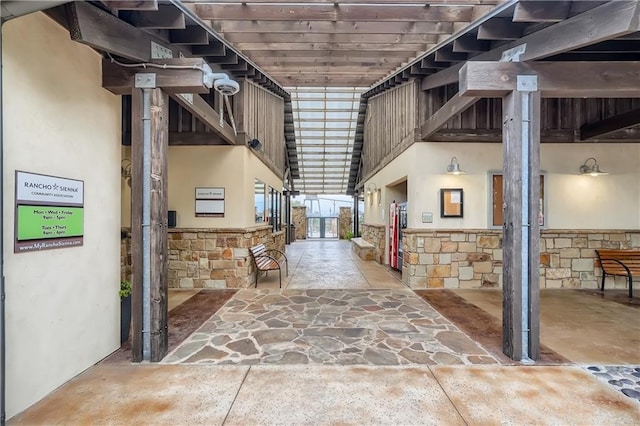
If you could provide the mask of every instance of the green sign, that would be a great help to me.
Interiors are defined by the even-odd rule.
[[[38,206],[18,205],[18,222],[17,237],[18,241],[56,238],[75,237],[83,235],[83,207],[60,207]]]

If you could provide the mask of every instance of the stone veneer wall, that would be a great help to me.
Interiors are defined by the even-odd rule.
[[[345,239],[347,232],[353,232],[352,227],[352,209],[349,207],[339,207],[339,239]]]
[[[255,265],[250,256],[248,248],[263,243],[269,248],[285,251],[285,235],[283,230],[272,234],[270,225],[244,229],[169,229],[169,265],[168,269],[169,283],[169,288],[247,288],[254,283],[256,271]]]
[[[173,228],[168,230],[168,288],[246,288],[253,285],[257,271],[248,251],[249,247],[263,243],[269,248],[285,251],[285,234],[283,230],[272,234],[269,224],[256,227],[244,229],[187,229]],[[122,241],[121,248],[121,275],[131,277],[130,232],[126,236]]]
[[[292,206],[292,219],[295,229],[296,239],[306,239],[307,225],[306,210],[306,206]]]
[[[433,288],[467,288],[502,287],[502,230],[435,230],[431,231],[406,229],[403,240],[404,260],[402,274],[403,281],[414,289]],[[601,248],[627,249],[640,247],[640,231],[608,230],[542,230],[540,245],[540,288],[598,288],[602,275],[594,249]],[[622,278],[614,280],[616,289],[626,287],[626,281]]]
[[[366,241],[374,245],[375,249],[375,255],[374,259],[379,263],[384,264],[385,248],[385,230],[386,230],[384,225],[362,224],[362,238]]]

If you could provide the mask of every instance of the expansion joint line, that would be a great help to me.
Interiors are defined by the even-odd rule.
[[[222,423],[222,425],[226,424],[227,419],[232,410],[234,405],[247,377],[252,367],[253,366],[249,366],[240,384],[232,402],[226,415]]]

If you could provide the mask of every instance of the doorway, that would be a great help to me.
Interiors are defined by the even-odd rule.
[[[307,217],[307,238],[319,238],[323,239],[327,238],[334,239],[338,238],[338,231],[339,229],[337,217]]]

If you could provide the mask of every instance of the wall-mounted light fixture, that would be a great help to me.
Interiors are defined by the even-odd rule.
[[[456,157],[455,156],[451,158],[451,162],[450,163],[447,167],[447,174],[456,175],[460,175],[467,174],[460,169],[458,161]]]
[[[366,191],[368,195],[369,195],[377,191],[377,188],[375,184],[374,183],[370,183],[367,185],[367,189]]]
[[[131,187],[131,170],[132,164],[130,160],[126,159],[125,159],[121,161],[121,177],[125,179],[128,186]]]
[[[583,165],[580,166],[579,170],[582,175],[598,176],[603,175],[608,175],[608,172],[600,170],[599,166],[596,159],[591,157],[585,161]],[[589,165],[590,160],[592,160],[594,164]]]
[[[263,145],[262,142],[257,139],[253,139],[248,142],[248,146],[253,149],[257,151],[259,151],[261,150]]]

